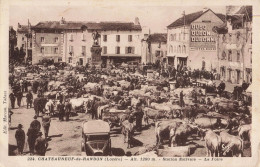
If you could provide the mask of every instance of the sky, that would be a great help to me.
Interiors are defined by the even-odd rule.
[[[187,14],[203,10],[206,7],[212,9],[216,13],[220,13],[225,14],[226,10],[225,6],[165,6],[129,6],[125,7],[119,6],[31,6],[10,6],[10,10],[9,16],[10,26],[13,26],[16,31],[18,22],[23,25],[28,24],[28,18],[33,26],[34,25],[41,21],[59,21],[63,16],[66,21],[92,21],[96,22],[105,21],[115,21],[130,22],[134,22],[135,17],[138,17],[142,27],[150,28],[151,33],[166,33],[167,31],[166,27],[182,16],[184,10],[186,15]]]

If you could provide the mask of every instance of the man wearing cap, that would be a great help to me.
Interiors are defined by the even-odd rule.
[[[37,120],[37,116],[35,115],[33,118],[35,119],[31,122],[30,126],[33,128],[38,130],[39,132],[41,128],[41,123]]]
[[[34,99],[34,106],[35,114],[38,118],[39,115],[40,109],[40,97],[41,96],[37,95],[37,98]]]
[[[38,129],[33,128],[35,127],[30,126],[30,128],[29,128],[27,133],[28,139],[27,138],[30,152],[30,155],[33,155],[34,153],[34,149],[35,141],[37,137],[38,131],[39,133]]]
[[[13,92],[11,92],[9,96],[11,104],[12,109],[16,108],[15,107],[15,98],[16,98]]]
[[[17,104],[20,108],[21,105],[22,97],[23,97],[23,93],[19,90],[16,95],[17,100]]]
[[[16,131],[15,136],[17,143],[18,150],[18,154],[21,154],[22,156],[24,147],[25,139],[25,133],[23,129],[21,128],[23,127],[21,123],[20,125],[19,123],[18,128]]]
[[[35,142],[35,147],[36,155],[42,156],[46,156],[45,155],[48,145],[47,141],[42,136],[42,132],[40,132],[42,131],[38,132],[38,137]]]
[[[69,103],[69,99],[66,99],[65,102],[64,106],[65,104],[65,113],[66,121],[69,121],[69,118],[72,107],[70,101]]]
[[[31,109],[32,106],[33,96],[30,90],[26,95],[27,109],[28,109],[29,105]]]
[[[49,117],[50,112],[48,111],[47,110],[45,114],[42,118],[42,123],[44,130],[45,138],[49,137],[48,136],[49,130],[51,119],[50,115]]]

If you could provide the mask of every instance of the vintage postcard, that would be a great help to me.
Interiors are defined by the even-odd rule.
[[[36,1],[0,0],[1,71],[0,88],[1,102],[0,167],[27,166],[244,166],[259,166],[259,90],[259,23],[260,19],[259,1],[182,1],[93,1]]]

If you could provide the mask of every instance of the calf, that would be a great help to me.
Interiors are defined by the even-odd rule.
[[[131,148],[132,147],[134,130],[134,126],[133,123],[132,123],[127,120],[123,122],[122,125],[122,131],[121,131],[124,136],[124,143],[126,143],[127,141],[128,145],[127,148]]]
[[[247,125],[243,125],[239,126],[238,130],[238,134],[241,139],[245,140],[246,137],[248,137],[248,134],[251,129],[251,124],[245,124]]]
[[[243,153],[243,141],[240,137],[231,135],[226,132],[227,131],[224,131],[220,132],[221,141],[223,150],[222,149],[224,157],[228,152],[231,152],[231,156],[233,156],[237,154],[238,154],[240,158],[241,157]]]
[[[205,138],[205,144],[207,151],[207,156],[218,157],[219,157],[220,153],[221,139],[222,138],[210,129],[208,130],[206,130],[204,140]]]
[[[182,124],[182,122],[170,121],[171,122],[167,121],[163,121],[165,122],[156,122],[155,126],[156,140],[156,144],[158,145],[163,144],[163,140],[166,139],[170,139],[170,134],[170,130],[173,129],[172,131],[174,132],[176,128]],[[172,140],[169,140],[169,141],[170,142]],[[173,134],[174,136],[174,133]]]

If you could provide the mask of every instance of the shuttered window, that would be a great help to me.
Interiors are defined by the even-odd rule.
[[[107,35],[103,35],[103,41],[106,42],[107,40]]]
[[[120,54],[120,47],[116,47],[115,49],[115,53],[118,54]]]
[[[120,35],[116,35],[116,41],[119,42],[120,42]]]
[[[128,35],[128,41],[131,42],[132,42],[132,35]]]
[[[103,46],[103,54],[107,54],[107,47],[105,46]]]

